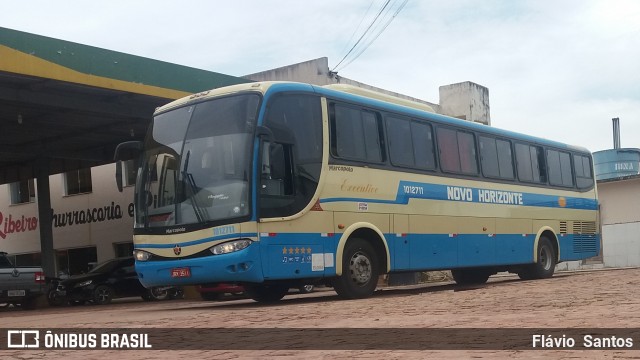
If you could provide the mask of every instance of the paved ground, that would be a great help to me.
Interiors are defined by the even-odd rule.
[[[520,281],[513,277],[493,277],[487,285],[471,288],[461,288],[449,283],[440,283],[401,288],[382,289],[369,299],[349,301],[338,300],[333,291],[321,291],[306,295],[289,296],[275,305],[265,306],[246,300],[211,302],[184,300],[147,303],[135,300],[120,301],[108,306],[85,306],[41,309],[33,311],[22,311],[18,309],[0,309],[1,328],[125,328],[138,327],[159,329],[174,328],[202,328],[202,334],[206,337],[206,328],[254,329],[263,327],[266,331],[257,340],[247,339],[249,345],[269,344],[269,328],[369,328],[374,329],[431,328],[484,328],[491,337],[490,328],[640,328],[640,298],[637,291],[640,284],[640,268],[583,272],[559,273],[549,280]],[[86,350],[6,350],[6,344],[0,344],[0,358],[25,359],[151,359],[198,358],[221,359],[277,357],[315,359],[384,358],[388,359],[423,358],[453,359],[466,358],[566,358],[618,359],[640,358],[640,350],[565,351],[553,350],[449,350],[445,351],[409,350],[245,350],[224,351],[202,350],[146,350],[142,351]],[[377,337],[376,342],[402,343],[403,339],[395,335]],[[633,342],[640,347],[640,335]],[[167,342],[177,341],[168,335]],[[221,339],[206,339],[213,342]],[[342,344],[336,340],[336,347]]]

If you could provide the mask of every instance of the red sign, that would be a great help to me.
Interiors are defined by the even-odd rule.
[[[10,213],[9,217],[5,219],[1,211],[0,213],[0,238],[5,239],[8,234],[29,231],[37,230],[38,220],[36,217],[25,217],[23,214],[20,218],[14,219]]]

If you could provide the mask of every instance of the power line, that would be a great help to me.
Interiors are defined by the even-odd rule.
[[[371,28],[382,13],[386,7],[387,7],[391,0],[387,0],[384,5],[364,32],[362,35],[356,42],[353,46],[342,59],[334,68],[332,72],[347,58],[360,42]]]
[[[375,1],[376,0],[371,0],[369,6],[362,17],[358,25],[354,30],[348,41],[346,42],[344,47],[341,52],[344,53],[346,50],[349,44],[354,38],[357,32],[367,16],[369,12]]]
[[[408,0],[404,0],[404,1],[398,8],[391,18],[386,22],[380,31],[376,34],[374,38],[370,41],[349,61],[342,66],[338,71],[345,68],[354,61],[368,49],[368,48],[386,29],[408,2]],[[336,64],[336,69],[338,66]]]

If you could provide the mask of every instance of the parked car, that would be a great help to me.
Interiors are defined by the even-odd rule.
[[[145,289],[140,282],[134,267],[134,257],[124,257],[110,260],[97,265],[86,274],[74,275],[64,278],[53,279],[58,285],[48,293],[48,298],[50,305],[61,305],[66,303],[75,304],[82,304],[89,302],[102,305],[110,303],[115,298],[141,296],[145,301],[178,298],[183,296],[182,288],[170,287],[158,287],[150,289]]]
[[[16,267],[9,259],[6,252],[0,252],[0,304],[20,305],[24,309],[35,309],[36,300],[40,295],[44,294],[46,289],[45,278],[43,271],[40,267]]]
[[[248,297],[245,290],[244,286],[238,284],[228,283],[217,283],[213,284],[197,285],[197,291],[199,292],[202,299],[209,301],[221,300],[226,293],[236,298],[241,298]],[[294,289],[301,293],[310,293],[314,291],[315,286],[311,284],[306,284]]]

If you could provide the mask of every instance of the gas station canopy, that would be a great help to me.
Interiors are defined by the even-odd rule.
[[[113,162],[114,148],[119,142],[142,139],[155,108],[182,96],[200,91],[249,81],[244,79],[94,47],[8,29],[0,27],[0,184],[35,178],[42,163],[47,163],[49,175]]]

